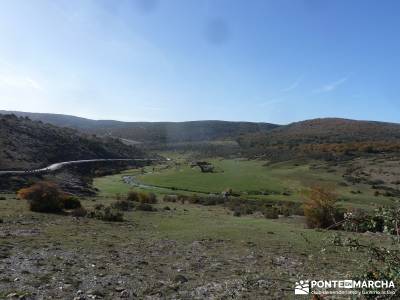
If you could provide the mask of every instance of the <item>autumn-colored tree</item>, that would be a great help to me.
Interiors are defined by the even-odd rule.
[[[335,193],[329,189],[325,189],[321,187],[314,187],[308,191],[304,193],[306,199],[303,205],[304,213],[308,227],[313,228],[327,228],[335,224],[343,219],[343,214],[337,204],[337,197]]]
[[[57,185],[51,182],[43,181],[35,184],[27,188],[24,188],[18,191],[18,197],[21,199],[27,200],[31,211],[40,212],[53,213],[57,213],[62,211],[63,207],[63,200],[65,199],[65,195]]]

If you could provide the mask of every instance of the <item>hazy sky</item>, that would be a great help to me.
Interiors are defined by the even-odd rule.
[[[312,118],[332,116],[400,122],[400,0],[360,0],[163,0],[0,0],[0,109],[71,114],[90,118],[141,121],[174,121],[208,119],[242,120],[284,123]]]

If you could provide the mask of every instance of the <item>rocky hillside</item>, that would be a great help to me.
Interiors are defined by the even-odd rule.
[[[125,145],[118,140],[111,138],[100,138],[93,135],[83,134],[71,129],[58,127],[38,121],[33,121],[27,118],[17,117],[14,115],[0,115],[0,170],[5,170],[31,168],[42,167],[55,162],[74,160],[102,158],[124,158],[143,157],[143,153],[134,147]]]

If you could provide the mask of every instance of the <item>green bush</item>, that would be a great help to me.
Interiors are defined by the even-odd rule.
[[[0,200],[6,200],[6,197],[2,196],[0,196]]]
[[[136,206],[136,210],[143,211],[150,211],[148,212],[156,211],[156,210],[151,204],[145,203],[140,203]]]
[[[149,204],[155,204],[157,203],[157,199],[155,194],[154,193],[150,193],[140,192],[139,195],[139,202]]]
[[[101,210],[105,208],[106,207],[102,204],[96,204],[94,207],[95,210]]]
[[[343,229],[347,231],[360,232],[364,232],[368,231],[375,232],[383,232],[388,234],[397,235],[400,221],[400,206],[395,206],[388,207],[382,207],[376,208],[372,213],[368,213],[359,209],[355,210],[354,209],[347,212],[345,214]]]
[[[139,198],[139,193],[135,191],[130,191],[127,195],[127,200],[137,202],[139,202],[140,196]]]
[[[64,197],[62,201],[64,210],[65,209],[76,209],[81,207],[82,206],[80,200],[77,198],[73,196],[66,196],[68,197]]]
[[[110,207],[106,207],[92,211],[87,215],[91,218],[94,218],[105,221],[114,222],[120,222],[124,221],[123,215],[124,214]]]
[[[241,215],[241,213],[240,209],[238,209],[233,212],[233,216],[238,217],[242,216]]]
[[[279,216],[279,212],[277,208],[275,207],[265,207],[262,212],[265,217],[265,218],[270,219],[277,219]]]
[[[178,196],[176,195],[164,195],[163,200],[165,202],[177,202],[178,198]]]
[[[134,207],[135,206],[133,202],[128,200],[117,200],[112,205],[111,204],[112,208],[119,210],[126,211],[132,210]]]
[[[353,252],[357,255],[367,255],[366,259],[360,260],[358,270],[355,276],[354,280],[363,280],[367,281],[371,280],[375,281],[384,279],[388,281],[393,281],[394,285],[397,290],[394,290],[395,294],[391,295],[395,297],[377,297],[381,291],[381,289],[374,290],[374,288],[360,288],[360,290],[364,296],[365,299],[399,299],[394,295],[398,295],[398,288],[400,285],[400,252],[391,247],[380,244],[375,246],[373,243],[364,243],[356,238],[350,237],[344,238],[339,234],[335,234],[332,238],[332,243],[337,247],[343,247],[343,249],[337,248],[342,251],[341,255],[348,255],[349,250]]]

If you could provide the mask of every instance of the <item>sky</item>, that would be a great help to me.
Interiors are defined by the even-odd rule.
[[[396,0],[250,0],[33,0],[0,0],[0,109],[68,114],[97,119],[111,119],[131,121],[240,120],[283,124],[312,118],[333,117],[394,122],[400,122],[400,1]]]

